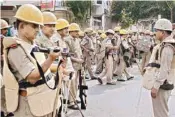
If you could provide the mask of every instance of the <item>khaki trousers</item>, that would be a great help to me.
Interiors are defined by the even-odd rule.
[[[105,66],[105,72],[101,74],[105,74],[100,78],[104,81],[106,80],[107,83],[111,83],[112,82],[113,74],[113,59],[112,55],[108,55],[108,59],[106,56],[105,59],[105,64],[106,68]]]
[[[77,71],[75,72],[76,77],[75,77],[76,78],[71,80],[70,91],[71,91],[72,95],[69,93],[69,101],[70,101],[70,105],[74,105],[75,103],[74,103],[74,99],[76,99],[77,96],[77,92],[78,92],[78,78],[79,78],[79,72]],[[74,99],[73,99],[74,96]],[[73,97],[72,97],[73,96]]]
[[[86,59],[86,67],[91,78],[95,77],[94,76],[91,65],[92,65],[91,62],[91,56],[87,56]]]
[[[125,63],[123,59],[120,59],[120,63],[119,64],[117,63],[114,70],[114,74],[117,74],[118,76],[122,76],[123,73],[125,68]]]
[[[166,90],[159,89],[157,96],[154,100],[152,97],[152,101],[153,107],[154,117],[170,117],[168,116],[169,110],[168,105],[168,101],[171,94],[171,90],[168,91]]]
[[[100,72],[100,74],[103,70],[103,59],[97,59],[97,61],[96,72]]]

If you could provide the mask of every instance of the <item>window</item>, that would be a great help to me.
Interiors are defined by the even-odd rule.
[[[102,0],[97,0],[97,4],[102,4]]]

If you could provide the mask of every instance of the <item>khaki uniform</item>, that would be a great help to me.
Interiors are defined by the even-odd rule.
[[[71,36],[70,36],[66,38],[65,41],[67,44],[69,48],[69,52],[74,55],[72,56],[79,59],[82,59],[82,53],[80,45],[79,40],[74,38]],[[79,70],[81,70],[82,65],[76,62],[73,62],[72,60],[72,64],[75,71],[76,77],[76,78],[71,81],[71,86],[70,88],[73,95],[75,99],[76,99],[78,88]],[[75,104],[73,103],[74,101],[71,95],[69,95],[69,99],[70,105]]]
[[[84,56],[86,66],[90,76],[92,79],[94,76],[94,74],[93,74],[91,62],[92,62],[91,57],[93,53],[94,52],[87,52],[83,49],[82,48],[83,52],[82,50],[83,54],[83,58]],[[86,36],[82,39],[81,44],[81,46],[85,47],[87,50],[91,49],[95,49],[93,47],[93,44],[91,38],[90,38],[87,36]]]
[[[113,54],[114,60],[114,65],[113,74],[118,75],[119,61],[119,50],[114,50],[114,56]],[[121,41],[119,35],[116,34],[115,36],[116,38],[115,37],[116,46],[118,46],[119,47],[121,43]]]
[[[102,55],[101,51],[100,51],[102,47],[101,48],[102,44],[100,43],[102,43],[100,39],[98,39],[96,45],[96,59],[97,57],[96,62],[96,72],[97,74],[102,72],[103,70],[103,60],[104,56],[103,58]],[[104,49],[103,51],[105,51]]]
[[[28,56],[24,51],[22,47],[18,46],[14,49],[10,49],[8,55],[9,64],[11,69],[11,71],[14,75],[15,76],[17,81],[20,82],[18,81],[26,80],[26,77],[34,70],[36,66],[31,61],[28,57]],[[19,96],[19,102],[17,110],[14,112],[14,116],[17,117],[36,117],[36,116],[32,114],[31,109],[32,109],[29,105],[28,98],[29,98],[28,96],[24,97],[23,96]],[[25,42],[24,42],[27,47],[28,48],[26,52],[29,53],[31,52],[32,46],[32,45]],[[52,117],[52,113],[50,113],[43,116],[41,117]],[[18,53],[18,56],[16,56],[16,53]],[[40,97],[41,99],[45,97]],[[42,102],[37,103],[39,104]],[[25,89],[20,89],[23,90]]]
[[[4,87],[2,83],[0,89],[1,87],[1,111],[3,111],[6,116],[7,114],[7,113],[5,101],[5,96]],[[3,73],[3,63],[4,65],[3,58],[3,40],[4,36],[1,34],[0,33],[1,41],[1,64],[0,68],[1,72],[1,82],[3,79],[2,75]]]
[[[108,48],[106,48],[106,53],[107,51],[108,55],[106,55],[104,59],[105,61],[105,71],[101,74],[100,75],[99,79],[100,77],[102,81],[108,83],[112,83],[113,73],[113,50],[108,50]],[[112,46],[112,44],[111,39],[108,39],[108,38],[104,40],[105,46],[109,45]]]
[[[175,76],[175,47],[174,47],[171,45],[168,44],[171,43],[172,37],[170,36],[163,40],[162,44],[165,43],[166,43],[162,50],[163,51],[159,51],[159,56],[158,60],[160,63],[160,70],[158,75],[154,84],[154,88],[158,89],[159,90],[156,98],[154,99],[152,98],[153,109],[154,113],[154,117],[169,117],[168,112],[169,112],[168,105],[169,98],[171,94],[171,90],[164,90],[159,88],[164,82],[166,79],[169,84],[174,84]],[[175,42],[173,39],[174,43],[175,43]]]
[[[93,46],[91,47],[94,48],[94,52],[92,52],[91,56],[92,62],[91,62],[93,66],[96,62],[96,46],[97,40],[96,42],[96,37],[93,37],[92,35],[91,40],[93,41],[91,41]]]
[[[121,39],[120,53],[119,57],[120,59],[118,74],[119,78],[117,79],[120,80],[124,81],[133,77],[130,73],[131,71],[131,66],[130,62],[131,56],[132,55],[130,51],[130,47],[128,43],[127,39]]]

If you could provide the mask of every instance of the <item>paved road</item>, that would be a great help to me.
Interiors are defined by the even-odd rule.
[[[141,77],[137,68],[137,66],[134,66],[133,71],[132,71],[135,76],[135,78],[136,79],[125,82],[117,82],[117,85],[113,86],[105,85],[98,85],[98,81],[88,81],[89,90],[88,91],[88,106],[86,111],[83,111],[85,117],[153,117],[152,115],[152,111],[151,100],[149,91],[146,90],[141,87]],[[170,117],[175,117],[175,93],[173,93],[171,97],[169,105],[170,105]],[[77,111],[71,111],[73,110],[69,111],[67,116],[70,117],[81,117],[80,113]]]

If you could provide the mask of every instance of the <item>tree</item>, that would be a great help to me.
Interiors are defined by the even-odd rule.
[[[139,19],[152,18],[156,17],[160,14],[165,18],[172,19],[173,22],[173,12],[175,12],[175,1],[113,1],[112,8],[111,13],[112,11],[112,19],[118,22],[125,23],[122,25],[128,26],[133,23],[137,22]],[[123,11],[125,11],[125,14],[123,14]],[[122,21],[125,20],[125,22]]]
[[[88,18],[89,16],[90,18],[90,14],[91,10],[90,12],[91,8],[91,1],[67,1],[66,3],[69,8],[70,6],[70,8],[74,15],[74,17],[73,21],[80,24],[82,27],[83,25],[83,24],[87,22]]]

